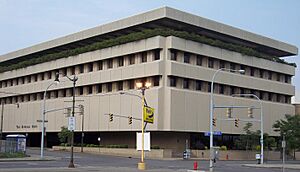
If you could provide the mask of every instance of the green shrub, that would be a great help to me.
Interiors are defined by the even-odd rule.
[[[157,145],[153,145],[152,147],[151,145],[151,149],[159,149],[161,148]]]
[[[165,37],[170,36],[175,36],[184,39],[206,44],[228,50],[238,52],[244,55],[253,56],[262,58],[281,63],[287,64],[296,67],[296,63],[289,63],[277,57],[272,56],[259,52],[254,49],[242,45],[225,42],[194,33],[191,33],[183,31],[179,31],[166,28],[157,28],[155,29],[146,29],[139,32],[135,32],[125,35],[120,36],[113,38],[107,39],[84,46],[72,49],[62,50],[64,51],[49,54],[45,54],[37,57],[33,55],[19,60],[10,61],[4,62],[0,64],[0,72],[15,70],[20,68],[24,68],[28,66],[46,62],[58,59],[67,57],[74,56],[84,53],[101,49],[119,45],[131,42],[149,38],[160,35]]]
[[[227,151],[227,147],[224,145],[220,147],[220,150],[225,151]]]

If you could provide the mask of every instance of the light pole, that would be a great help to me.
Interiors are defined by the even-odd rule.
[[[44,93],[43,100],[43,107],[41,115],[42,119],[42,124],[41,131],[42,129],[41,140],[41,150],[40,155],[42,160],[44,157],[44,144],[45,128],[45,120],[46,106],[45,108],[46,104],[46,95],[47,91],[51,86],[59,83],[59,77],[58,73],[56,73],[55,80],[49,85],[48,86],[45,91]]]
[[[214,108],[213,97],[214,85],[214,81],[217,74],[221,71],[225,71],[236,72],[243,73],[246,71],[242,70],[236,70],[224,68],[219,68],[214,74],[212,78],[211,84],[210,97],[210,120],[209,124],[210,128],[210,162],[209,167],[210,171],[213,171],[213,118]]]
[[[264,153],[263,150],[264,152],[263,145],[264,147],[263,141],[264,137],[263,139],[263,109],[262,102],[260,98],[254,94],[234,94],[231,96],[235,97],[233,96],[238,96],[242,97],[240,96],[249,97],[253,97],[257,99],[259,101],[260,105],[260,117],[261,131],[261,135],[260,140],[261,148],[260,159],[260,163],[263,164]]]
[[[73,82],[73,89],[72,93],[73,97],[72,102],[72,117],[74,117],[75,113],[75,89],[76,83],[78,79],[79,78],[75,75],[74,74],[73,78],[68,77],[70,76],[65,75],[65,77],[66,77],[71,81]],[[70,161],[68,167],[69,168],[75,168],[74,163],[74,130],[72,130],[71,137],[71,150]]]
[[[138,169],[141,170],[145,170],[146,166],[145,162],[144,161],[144,114],[145,98],[145,90],[149,88],[151,85],[151,83],[149,82],[141,83],[143,82],[140,82],[136,83],[137,88],[141,90],[142,98],[142,145],[141,158],[141,162],[138,163]]]

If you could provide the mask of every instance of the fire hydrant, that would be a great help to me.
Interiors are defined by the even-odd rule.
[[[193,165],[194,169],[194,170],[198,170],[198,164],[195,160]]]

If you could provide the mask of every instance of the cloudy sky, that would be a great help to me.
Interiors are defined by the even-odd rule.
[[[168,6],[188,12],[226,24],[292,44],[300,48],[300,1],[296,0],[225,0],[153,0],[74,0],[0,0],[0,55],[39,43],[96,26],[157,8],[164,6]],[[300,75],[293,78],[293,82],[296,87],[296,97],[295,101],[300,103]],[[298,55],[285,59],[291,62],[296,62],[300,68],[300,60]],[[296,69],[296,75],[300,74],[299,69]]]

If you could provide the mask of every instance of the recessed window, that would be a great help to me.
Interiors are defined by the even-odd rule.
[[[71,69],[71,75],[75,75],[75,66],[72,66]]]
[[[177,60],[177,51],[175,50],[171,50],[171,60],[177,61],[175,60]]]
[[[88,72],[92,72],[93,70],[93,63],[89,63],[87,64],[88,70]]]
[[[281,74],[277,73],[277,81],[280,81],[280,75]]]
[[[129,88],[130,89],[134,89],[134,80],[132,80],[128,81],[129,86],[128,84]]]
[[[190,63],[190,53],[185,52],[184,55],[184,63]]]
[[[135,56],[133,54],[129,56],[129,65],[131,65],[135,64]]]
[[[38,79],[38,75],[36,73],[34,76],[33,74],[34,80],[36,83]],[[17,82],[18,84],[18,81]]]
[[[220,64],[219,66],[220,70],[221,68],[225,68],[225,62],[222,60],[220,60]]]
[[[92,86],[88,86],[88,94],[92,94],[93,92],[93,87]]]
[[[230,88],[230,95],[235,94],[235,89],[232,85]]]
[[[118,65],[119,67],[124,66],[124,57],[119,57],[118,60]]]
[[[250,75],[253,76],[254,76],[255,70],[252,66],[250,69]]]
[[[113,68],[113,59],[108,59],[107,62],[107,67],[108,69]]]
[[[245,71],[245,67],[246,66],[242,65],[240,67],[241,70]],[[244,72],[240,73],[243,75],[246,73]]]
[[[189,87],[189,79],[183,79],[183,87],[184,89],[188,89]]]
[[[27,76],[27,79],[28,83],[31,83],[31,76]]]
[[[106,84],[107,88],[107,92],[112,92],[112,83],[108,83]]]
[[[236,72],[233,70],[236,70],[236,65],[234,63],[230,63],[230,66],[231,72]]]
[[[213,59],[209,59],[208,62],[208,67],[210,68],[214,68],[214,63]]]
[[[219,94],[224,94],[224,85],[219,85]]]
[[[147,52],[143,52],[141,56],[141,62],[143,63],[147,62]]]
[[[170,86],[172,87],[176,87],[176,79],[177,81],[176,77],[172,76],[170,78]]]
[[[123,90],[123,82],[121,80],[119,83],[118,81],[117,87],[118,85],[117,89],[118,87],[118,91]]]
[[[159,86],[159,82],[160,78],[161,77],[157,76],[153,78],[153,86]]]
[[[196,90],[202,90],[202,82],[200,81],[196,81]]]
[[[98,93],[102,93],[102,84],[97,84],[96,88],[97,92]]]
[[[154,60],[159,60],[160,58],[160,50],[155,50],[154,55]]]
[[[211,92],[211,83],[209,83],[208,82],[207,87],[208,92]]]
[[[272,72],[270,71],[268,71],[268,79],[271,80],[272,80]]]
[[[264,72],[262,69],[260,71],[259,69],[260,78],[263,78]]]
[[[287,75],[285,75],[285,83],[289,83],[289,76]]]
[[[98,64],[98,70],[103,70],[103,62],[102,61],[98,61],[97,66]]]
[[[201,66],[202,66],[202,56],[198,55],[197,54],[196,61],[196,65]]]
[[[79,87],[79,95],[83,95],[83,87]]]

